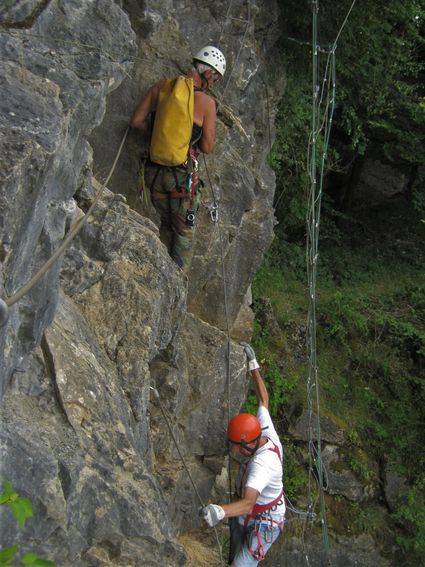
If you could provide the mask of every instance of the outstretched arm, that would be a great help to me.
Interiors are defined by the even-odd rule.
[[[269,405],[269,397],[267,389],[258,368],[251,371],[252,379],[255,393],[259,406],[263,406],[268,409]]]
[[[251,372],[254,390],[259,406],[265,406],[268,410],[269,404],[269,397],[268,392],[259,370],[259,365],[256,359],[255,353],[251,346],[244,342],[240,342],[244,349],[248,359],[248,367]]]

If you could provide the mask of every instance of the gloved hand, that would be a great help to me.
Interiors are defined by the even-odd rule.
[[[208,525],[209,527],[213,527],[219,523],[225,517],[225,513],[222,507],[214,504],[210,504],[200,509],[200,515],[203,519]]]
[[[259,368],[259,365],[256,359],[256,356],[254,351],[250,345],[245,342],[240,342],[240,344],[244,349],[248,359],[248,367],[251,371]]]

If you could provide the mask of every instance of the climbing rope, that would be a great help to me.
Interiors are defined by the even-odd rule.
[[[228,73],[226,82],[221,94],[223,98],[228,86],[234,70],[237,64],[242,50],[244,46],[245,39],[251,22],[251,13],[249,0],[247,0],[247,14],[246,27],[241,42],[240,40],[239,49],[237,55],[234,61],[229,73]]]
[[[297,517],[292,520],[298,520],[315,521],[317,518],[317,514],[310,510],[305,511],[297,509],[292,503],[286,493],[285,495],[286,509],[290,510]],[[285,519],[285,525],[288,521],[288,519]]]
[[[231,372],[230,363],[231,349],[230,328],[227,289],[226,273],[224,259],[224,247],[223,236],[218,212],[219,210],[214,188],[204,154],[202,154],[204,163],[205,170],[207,175],[212,197],[213,204],[211,212],[214,212],[211,218],[217,227],[219,237],[222,273],[224,305],[226,323],[227,341],[227,362],[226,366],[227,404],[227,421],[229,422],[232,416],[231,413]],[[232,498],[232,492],[233,488],[232,484],[231,461],[229,457],[228,462],[228,501],[231,502]]]
[[[158,392],[155,388],[151,386],[150,389],[154,394],[158,403],[161,412],[163,417],[171,436],[180,459],[183,465],[190,482],[193,488],[197,498],[202,508],[204,508],[206,505],[203,500],[195,483],[185,460],[182,454],[173,429],[171,426],[170,420],[168,418],[164,407],[161,401],[160,396]],[[224,563],[220,541],[216,527],[213,527],[219,552],[220,558],[220,562],[222,567],[225,565]]]
[[[222,37],[224,32],[225,26],[226,26],[229,19],[230,14],[233,2],[233,0],[230,0],[228,6],[226,14],[223,25],[222,26],[217,46],[220,47],[222,41]]]
[[[129,130],[127,127],[107,177],[103,184],[100,186],[92,203],[84,216],[73,225],[65,239],[59,247],[31,279],[15,293],[11,296],[1,300],[7,308],[12,306],[31,290],[53,265],[56,261],[66,250],[72,241],[82,228],[90,216],[98,202],[104,190],[112,176],[121,153]]]
[[[307,387],[309,431],[309,509],[314,510],[314,505],[310,478],[315,477],[319,492],[318,496],[323,543],[327,561],[329,565],[329,538],[327,525],[324,492],[327,488],[327,473],[323,466],[321,450],[320,396],[316,344],[316,290],[321,202],[325,172],[325,168],[336,97],[336,69],[335,54],[338,40],[356,1],[353,1],[327,57],[321,88],[318,81],[318,57],[319,53],[318,34],[318,20],[319,4],[318,0],[312,0],[312,11],[313,15],[312,30],[312,128],[309,144],[308,161],[308,168],[310,180],[309,205],[307,216],[307,244],[306,251],[309,298],[307,346],[308,354],[308,366]],[[320,162],[319,185],[317,181],[318,165],[317,148],[320,139],[323,146]],[[313,398],[315,399],[316,419],[316,445],[313,440]],[[305,524],[303,534],[303,545],[305,549]],[[307,552],[305,558],[308,565],[310,564]]]
[[[308,489],[309,509],[313,510],[313,502],[311,478],[314,474],[319,492],[320,516],[323,544],[327,559],[329,555],[329,541],[326,517],[322,468],[321,442],[320,405],[320,394],[317,362],[316,339],[316,288],[319,233],[322,183],[317,191],[317,144],[321,131],[320,114],[323,97],[324,87],[320,90],[318,82],[318,13],[319,9],[318,0],[312,0],[312,11],[313,15],[312,30],[312,102],[312,126],[310,146],[310,160],[309,165],[310,185],[309,206],[307,220],[307,273],[309,297],[307,346],[308,358],[307,392],[309,444],[309,478]],[[316,447],[313,441],[313,398],[315,398],[316,420]],[[328,148],[323,148],[325,153]],[[329,137],[325,133],[325,138]],[[308,562],[308,553],[306,555]]]

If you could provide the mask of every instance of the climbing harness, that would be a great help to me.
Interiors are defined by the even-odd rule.
[[[201,189],[204,185],[203,181],[199,178],[198,171],[198,159],[199,152],[192,146],[185,162],[177,167],[165,166],[148,161],[144,159],[144,166],[148,163],[150,167],[156,167],[156,171],[150,185],[150,191],[152,202],[171,199],[185,199],[190,196],[189,206],[186,212],[186,223],[190,226],[194,226],[196,213],[195,206],[195,198],[200,187]],[[167,192],[156,191],[155,187],[160,171],[164,169],[171,172],[174,178],[175,186],[174,190]],[[178,178],[178,173],[185,174],[185,181],[181,182]],[[145,186],[144,179],[142,184]]]
[[[257,516],[254,521],[254,523],[247,536],[247,546],[248,550],[255,560],[260,561],[265,560],[265,555],[261,539],[261,527],[264,526],[264,539],[266,543],[272,544],[273,542],[274,525],[276,525],[282,533],[284,523],[273,520],[270,515],[268,516]],[[254,541],[257,545],[253,545]]]
[[[250,553],[257,561],[263,560],[265,556],[261,540],[261,526],[265,525],[265,540],[268,544],[273,542],[273,528],[275,524],[282,532],[283,526],[283,522],[277,522],[271,516],[270,512],[277,509],[277,506],[283,504],[284,493],[282,489],[279,495],[271,502],[264,504],[255,504],[251,512],[245,515],[243,527],[243,531],[247,542],[247,546]],[[266,449],[276,454],[282,464],[282,456],[278,446],[270,439],[269,440],[273,445],[273,447]],[[247,469],[247,464],[241,479],[239,489],[239,493],[241,493],[244,481],[244,477]],[[256,540],[256,546],[252,545]]]
[[[104,190],[112,176],[121,153],[130,128],[127,127],[107,177],[103,184],[100,186],[92,203],[84,216],[75,223],[70,230],[66,238],[50,258],[27,283],[23,286],[13,295],[0,301],[8,307],[12,306],[31,290],[53,265],[56,261],[66,250],[72,241],[82,228],[92,213],[100,198]],[[7,312],[6,317],[3,321],[4,324],[7,319]]]

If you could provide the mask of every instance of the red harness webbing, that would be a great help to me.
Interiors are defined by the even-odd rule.
[[[250,514],[245,515],[244,528],[244,532],[247,533],[248,524],[250,520],[255,520],[261,514],[271,509],[275,506],[279,504],[284,493],[283,494],[283,488],[278,497],[266,504],[255,504]],[[260,531],[256,525],[255,525],[252,531],[248,545],[248,549],[252,556],[258,561],[264,560],[265,556],[261,541]],[[270,440],[273,444],[273,448],[269,448],[268,450],[276,453],[282,463],[281,453],[278,446],[276,445]],[[256,535],[257,539],[257,549],[253,549],[250,544],[252,534]],[[273,528],[273,523],[277,523],[270,517],[271,528]],[[282,529],[280,525],[278,526]]]

